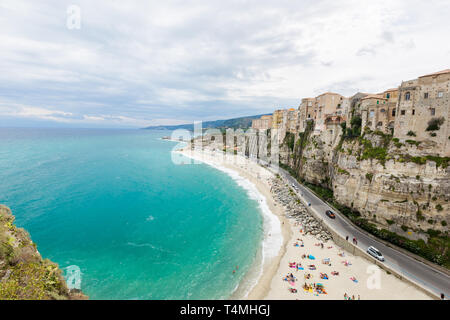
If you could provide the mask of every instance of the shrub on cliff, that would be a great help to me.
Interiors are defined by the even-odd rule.
[[[0,300],[15,300],[66,299],[86,299],[87,297],[82,294],[74,294],[70,293],[57,265],[48,260],[43,260],[37,251],[35,245],[31,240],[28,233],[24,230],[16,227],[13,223],[15,218],[7,207],[0,205]]]
[[[445,120],[444,117],[441,117],[437,118],[433,118],[428,122],[428,126],[426,130],[427,131],[437,131],[439,130],[441,125],[443,124]]]

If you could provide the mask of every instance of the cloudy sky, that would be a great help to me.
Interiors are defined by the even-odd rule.
[[[399,85],[402,80],[409,80],[428,73],[450,68],[450,0],[380,0],[374,1],[332,0],[223,1],[215,0],[192,1],[98,0],[0,0],[0,126],[140,127],[159,124],[176,124],[200,120],[221,119],[272,112],[276,108],[298,106],[301,98],[315,96],[325,91],[333,91],[349,96],[359,91],[376,92]]]

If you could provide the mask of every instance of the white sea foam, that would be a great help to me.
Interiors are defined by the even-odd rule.
[[[236,292],[242,285],[242,294],[244,298],[247,297],[250,292],[255,286],[262,275],[265,261],[275,257],[278,255],[283,243],[283,239],[280,221],[276,215],[269,209],[266,198],[259,192],[255,184],[240,175],[237,171],[227,168],[205,158],[191,153],[187,154],[183,153],[183,155],[202,162],[223,172],[230,176],[235,182],[247,192],[249,198],[257,201],[263,218],[263,226],[264,234],[261,251],[261,261],[255,266],[258,271],[257,276],[252,276],[251,271],[248,272],[249,274],[245,276],[241,283],[237,285],[232,294]]]

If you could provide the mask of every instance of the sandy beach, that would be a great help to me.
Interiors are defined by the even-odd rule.
[[[265,255],[256,284],[244,295],[241,291],[230,298],[260,300],[264,299],[279,300],[289,300],[324,299],[343,300],[345,296],[356,299],[369,300],[386,299],[390,300],[401,299],[431,299],[425,293],[377,267],[367,260],[361,257],[354,256],[340,249],[331,239],[324,243],[311,234],[304,234],[302,225],[295,219],[288,217],[282,204],[273,193],[272,185],[281,183],[273,172],[251,160],[241,156],[206,149],[193,151],[189,148],[185,148],[174,153],[180,153],[189,158],[203,162],[221,169],[231,170],[254,185],[260,194],[264,197],[264,201],[273,216],[279,223],[270,222],[272,225],[265,237],[264,245],[271,247],[264,251]],[[372,276],[375,271],[377,276]],[[300,202],[297,206],[303,206]]]

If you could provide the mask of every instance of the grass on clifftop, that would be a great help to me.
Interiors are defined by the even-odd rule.
[[[0,205],[0,300],[36,300],[83,299],[88,298],[82,294],[74,293],[70,293],[62,276],[58,265],[48,260],[43,260],[37,251],[35,245],[31,240],[28,234],[24,229],[18,228],[14,225],[14,217],[8,208]]]

